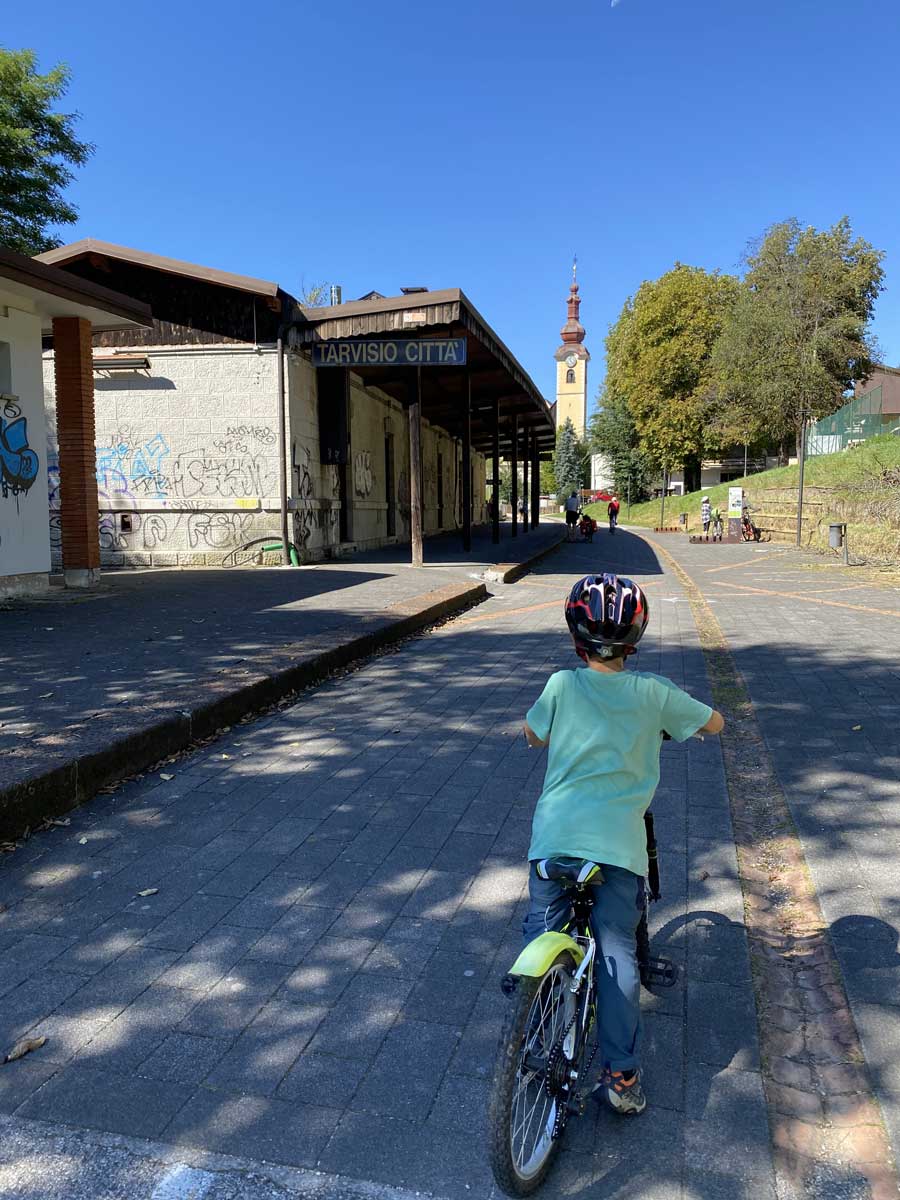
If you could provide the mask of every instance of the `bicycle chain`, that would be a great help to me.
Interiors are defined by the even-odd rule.
[[[558,1097],[554,1095],[552,1081],[560,1057],[563,1053],[565,1040],[577,1018],[578,1013],[577,1008],[550,1053],[548,1057],[544,1081],[544,1087],[548,1096],[557,1102],[553,1129],[551,1133],[551,1140],[558,1140],[563,1132],[568,1113],[568,1103],[559,1103]]]

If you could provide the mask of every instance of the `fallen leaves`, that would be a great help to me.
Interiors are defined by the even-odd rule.
[[[174,777],[174,775],[169,773],[160,773],[160,778],[164,781],[171,781]]]
[[[862,730],[863,726],[860,724],[861,725],[856,725],[852,727],[853,732],[854,731],[858,731]]]
[[[138,898],[144,898],[158,894],[159,889],[155,887],[140,890],[136,895]]]
[[[47,1037],[43,1035],[35,1038],[26,1038],[19,1042],[8,1052],[3,1061],[6,1064],[13,1062],[38,1049],[47,1043]]]

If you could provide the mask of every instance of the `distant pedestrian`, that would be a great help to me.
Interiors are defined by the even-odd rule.
[[[572,542],[576,541],[576,528],[578,523],[580,506],[577,490],[573,490],[565,502],[565,517],[567,528],[567,541]]]
[[[610,534],[614,534],[617,524],[620,507],[620,502],[614,493],[608,505],[608,513]]]
[[[712,507],[711,512],[711,518],[713,533],[713,541],[721,542],[723,533],[723,524],[720,510],[718,505]]]
[[[711,504],[708,496],[704,495],[701,501],[701,511],[700,513],[704,536],[708,534],[711,517]]]

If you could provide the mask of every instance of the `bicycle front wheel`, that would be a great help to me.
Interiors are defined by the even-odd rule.
[[[561,1092],[562,1079],[548,1078],[548,1068],[554,1075],[567,1073],[567,1065],[550,1063],[551,1052],[561,1044],[573,998],[568,991],[575,965],[571,954],[563,951],[540,979],[522,977],[512,998],[500,1038],[488,1107],[489,1157],[497,1185],[509,1196],[528,1196],[543,1184],[560,1142],[554,1137],[560,1105],[567,1101]]]

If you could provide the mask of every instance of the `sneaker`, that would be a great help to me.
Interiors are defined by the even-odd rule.
[[[605,1099],[614,1110],[623,1115],[637,1115],[643,1112],[646,1107],[647,1101],[641,1085],[640,1071],[630,1072],[630,1079],[625,1076],[629,1074],[614,1070],[596,1085],[594,1092],[597,1099]]]

